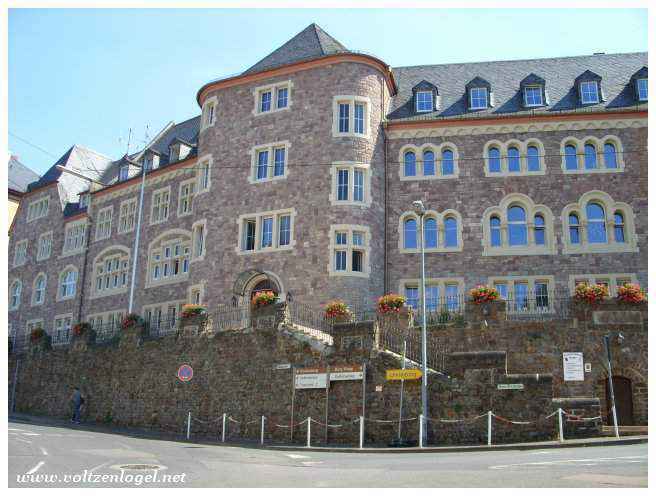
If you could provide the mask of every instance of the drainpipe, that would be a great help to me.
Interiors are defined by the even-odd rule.
[[[384,78],[381,82],[381,119],[383,130],[382,136],[383,142],[384,179],[384,190],[383,194],[384,206],[384,242],[383,246],[384,254],[384,266],[383,270],[384,286],[384,294],[387,294],[388,290],[388,181],[387,138],[387,124],[385,120],[385,104],[384,106],[385,85]]]

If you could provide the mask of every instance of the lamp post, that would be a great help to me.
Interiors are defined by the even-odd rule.
[[[422,436],[423,445],[426,445],[427,435],[427,425],[428,407],[427,388],[428,384],[427,363],[427,340],[426,317],[425,273],[424,227],[424,216],[426,211],[422,201],[418,200],[413,202],[413,209],[419,218],[420,228],[421,278],[421,294],[422,316],[422,389],[421,394],[423,422]]]
[[[611,336],[616,334],[619,343],[623,342],[624,336],[620,333],[610,333],[603,336],[606,352],[606,356],[608,364],[608,376],[609,390],[611,398],[612,411],[613,417],[614,427],[614,431],[616,438],[620,438],[619,433],[617,416],[615,400],[614,394],[612,369],[611,358],[610,342]]]

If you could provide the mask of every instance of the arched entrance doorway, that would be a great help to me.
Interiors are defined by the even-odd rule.
[[[613,387],[618,421],[618,425],[627,426],[631,426],[635,424],[633,412],[633,400],[632,383],[630,379],[622,376],[613,376]],[[613,425],[612,407],[612,403],[608,379],[604,379],[605,395],[605,411],[603,412],[606,418],[606,425]]]
[[[279,295],[280,291],[276,283],[270,278],[266,277],[253,285],[248,295],[250,301],[256,293],[263,291],[271,291],[277,296]]]
[[[277,275],[270,272],[256,269],[251,269],[241,273],[237,278],[233,286],[234,300],[240,304],[244,305],[248,305],[255,293],[259,291],[273,291],[275,295],[281,298],[285,298],[285,294],[280,280]]]

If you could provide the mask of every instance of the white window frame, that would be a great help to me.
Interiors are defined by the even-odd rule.
[[[365,138],[367,139],[371,137],[371,116],[372,108],[371,99],[368,97],[353,95],[337,95],[333,97],[333,137],[346,137]],[[354,133],[355,115],[355,103],[364,104],[364,133]],[[339,112],[340,104],[349,104],[349,127],[348,132],[339,132]]]
[[[254,108],[252,112],[254,116],[264,115],[268,115],[276,112],[288,110],[292,107],[293,100],[292,95],[293,84],[291,80],[285,80],[253,88],[252,92],[254,97]],[[271,91],[271,108],[267,111],[261,111],[260,101],[261,95],[267,91]],[[278,104],[277,91],[282,88],[287,88],[287,106],[278,108]]]
[[[28,206],[27,217],[27,223],[31,222],[47,216],[49,212],[49,196],[43,196],[36,200],[31,201]]]
[[[192,227],[191,252],[191,257],[190,262],[200,261],[205,259],[206,250],[207,230],[207,219],[202,219],[193,223]],[[202,241],[200,249],[200,254],[197,254],[198,250],[197,249],[198,246],[197,241],[198,233],[197,235],[199,229],[202,229],[203,235]]]
[[[148,247],[148,270],[146,280],[145,288],[150,288],[165,285],[174,284],[188,280],[191,268],[192,252],[192,232],[182,229],[172,229],[162,233],[151,242]],[[173,274],[176,260],[178,263],[178,274]],[[157,278],[155,275],[155,266],[159,267]],[[175,253],[175,246],[179,246],[179,253]],[[184,272],[185,261],[188,269]]]
[[[415,93],[415,99],[416,103],[415,108],[416,112],[420,113],[433,111],[435,108],[434,95],[432,90],[420,90]],[[421,94],[428,94],[430,97],[430,108],[426,109],[421,109],[419,105],[420,101],[419,96]]]
[[[555,291],[555,279],[553,275],[534,275],[529,276],[492,276],[488,277],[488,286],[494,287],[498,284],[506,284],[508,287],[508,294],[511,295],[510,302],[516,303],[516,296],[513,290],[515,283],[525,283],[527,286],[527,292],[529,303],[529,307],[525,310],[519,310],[512,305],[507,306],[506,312],[513,314],[518,314],[525,313],[529,314],[540,313],[552,313],[556,310],[554,309]],[[536,300],[535,287],[537,283],[547,283],[547,296],[549,304],[547,307],[537,307],[535,300]]]
[[[429,219],[433,219],[436,221],[438,233],[438,246],[435,248],[425,248],[424,253],[441,253],[458,252],[463,251],[464,246],[462,233],[463,225],[462,217],[459,212],[453,209],[447,209],[442,212],[431,210],[426,211],[424,218],[424,222]],[[415,213],[410,211],[406,211],[399,216],[398,247],[400,253],[419,253],[421,250],[420,241],[420,230],[421,226],[419,216]],[[416,221],[417,229],[417,248],[405,248],[404,238],[405,232],[405,222],[411,218]],[[445,242],[446,238],[445,233],[445,220],[450,217],[455,218],[457,225],[457,246],[453,247],[446,247]]]
[[[119,219],[117,228],[117,232],[120,234],[128,233],[134,231],[136,226],[137,202],[138,200],[136,196],[132,198],[128,199],[121,202],[119,208]]]
[[[127,309],[120,309],[118,310],[113,310],[91,314],[87,315],[86,321],[92,326],[92,329],[96,330],[100,327],[106,327],[111,320],[114,329],[120,327],[123,319],[127,314]]]
[[[39,236],[37,244],[37,248],[36,261],[43,261],[49,259],[52,253],[53,231],[49,231],[44,233]]]
[[[29,339],[32,330],[36,328],[40,328],[46,330],[45,328],[44,319],[42,318],[39,318],[35,319],[31,319],[27,321],[26,322],[26,334]]]
[[[464,304],[465,294],[465,281],[463,277],[442,277],[438,278],[427,278],[425,282],[426,286],[439,286],[439,297],[441,301],[446,301],[446,287],[455,285],[458,289],[458,299],[457,304],[459,308]],[[404,278],[399,280],[399,294],[405,296],[405,292],[406,288],[416,288],[418,293],[418,298],[419,306],[421,306],[422,297],[421,279]],[[419,309],[421,312],[421,307]]]
[[[581,81],[579,84],[579,89],[581,97],[581,103],[585,105],[588,104],[597,104],[601,102],[599,91],[600,87],[598,81],[591,80],[589,81]],[[586,92],[584,92],[584,86],[591,85],[589,84],[593,84],[595,88],[595,100],[586,100],[585,98]]]
[[[13,267],[18,267],[22,266],[26,264],[28,258],[27,253],[29,245],[29,239],[18,240],[14,245],[14,250]]]
[[[205,289],[206,281],[202,280],[199,284],[190,285],[188,289],[188,304],[197,304],[202,305],[205,300]],[[199,299],[198,301],[194,301],[194,295],[198,293]]]
[[[22,281],[18,279],[14,279],[9,286],[9,290],[8,311],[14,311],[19,309],[21,304],[23,293],[23,286]],[[12,289],[17,282],[18,284],[18,291],[16,304],[12,306],[11,302],[13,297],[12,294]]]
[[[455,179],[459,177],[459,155],[457,146],[451,142],[444,142],[439,144],[425,143],[419,146],[411,145],[405,145],[400,148],[399,153],[399,180],[404,181],[439,180]],[[445,150],[450,150],[453,154],[453,174],[442,175],[442,155]],[[424,175],[424,167],[423,154],[427,151],[432,151],[434,155],[434,159],[435,175]],[[412,151],[415,155],[415,164],[416,174],[413,176],[405,176],[405,154]]]
[[[131,252],[129,248],[123,245],[112,245],[102,250],[94,259],[92,264],[91,291],[91,299],[121,294],[128,292],[131,274]],[[118,260],[118,268],[110,268],[109,274],[107,271],[107,260]],[[118,276],[117,286],[113,284],[114,275]],[[98,282],[100,277],[100,289]],[[125,277],[125,283],[121,282]]]
[[[201,131],[203,131],[210,127],[214,126],[216,119],[216,112],[217,108],[218,100],[217,96],[213,96],[206,99],[203,104],[201,122]]]
[[[64,240],[62,251],[62,256],[69,256],[81,253],[86,249],[87,243],[87,218],[82,219],[70,222],[65,225]],[[69,238],[69,234],[72,230],[81,228],[82,228],[82,241],[80,246],[75,247],[67,249],[67,242]]]
[[[170,216],[171,194],[171,185],[165,187],[154,190],[151,195],[150,210],[150,225],[155,225],[163,223],[167,221]],[[167,194],[166,209],[166,216],[162,217],[161,212],[162,207],[164,204],[160,201],[158,205],[158,215],[156,219],[154,216],[155,206],[155,202],[156,196],[160,196],[165,193]]]
[[[618,136],[614,135],[606,135],[602,137],[588,136],[581,138],[572,136],[568,136],[562,139],[560,144],[561,162],[561,169],[564,174],[575,174],[620,173],[625,171],[625,165],[623,147],[622,142]],[[594,145],[597,153],[597,167],[593,169],[586,169],[584,148],[586,144],[590,144]],[[605,160],[604,145],[609,144],[614,145],[616,152],[616,168],[607,167]],[[567,169],[565,149],[568,145],[574,146],[576,150],[577,169]]]
[[[351,206],[370,207],[372,202],[371,187],[371,164],[346,161],[332,162],[331,171],[331,189],[329,195],[330,204],[334,206],[340,205]],[[348,196],[346,200],[339,200],[338,190],[339,170],[348,170],[349,182]],[[363,172],[363,201],[355,201],[355,183],[354,179],[356,170]]]
[[[525,107],[539,107],[544,105],[543,87],[540,85],[525,85],[524,88],[524,103]],[[536,89],[539,96],[539,103],[529,103],[527,89],[532,91]]]
[[[292,208],[246,214],[240,215],[237,220],[238,226],[238,242],[235,249],[237,254],[242,255],[250,255],[260,253],[264,253],[294,250],[296,243],[294,234],[296,209]],[[261,248],[262,222],[264,218],[273,218],[272,232],[273,236],[271,247]],[[284,216],[290,216],[290,241],[288,245],[278,246],[279,238],[280,218]],[[244,249],[245,225],[246,221],[255,221],[255,243],[253,251]]]
[[[32,307],[37,306],[43,305],[45,303],[47,296],[47,276],[44,272],[40,272],[34,277],[32,285],[32,289],[31,298],[30,297]],[[41,301],[36,300],[36,294],[37,296],[36,289],[38,279],[42,276],[44,280],[43,295]]]
[[[485,177],[491,178],[525,176],[537,176],[546,174],[546,165],[545,158],[546,154],[544,144],[536,138],[530,138],[524,141],[513,139],[503,142],[496,140],[491,140],[485,143],[483,152],[484,164],[484,173]],[[538,150],[538,157],[540,165],[540,169],[536,171],[532,171],[528,169],[528,147],[536,147]],[[491,172],[490,168],[489,151],[493,148],[498,148],[500,155],[501,172]],[[519,150],[520,171],[509,171],[509,163],[508,150],[513,147]]]
[[[113,205],[99,209],[96,218],[96,227],[95,240],[98,241],[108,239],[111,235],[113,212]]]
[[[67,341],[59,338],[58,334],[63,333],[67,331],[69,342],[72,337],[73,314],[70,313],[55,315],[53,319],[52,336],[53,338],[58,337],[54,340],[53,347],[56,343],[59,345],[66,345]]]
[[[637,79],[636,80],[636,90],[638,95],[638,99],[640,102],[644,102],[648,101],[648,78],[639,78]],[[640,93],[640,81],[644,81],[647,88],[647,93],[646,97],[643,98]]]
[[[71,265],[67,265],[63,270],[59,272],[58,277],[58,282],[56,294],[56,301],[63,301],[73,299],[76,297],[78,287],[79,279],[79,271],[76,266]],[[73,293],[69,295],[63,295],[63,284],[65,275],[72,270],[75,274]]]
[[[211,154],[207,154],[199,158],[197,162],[196,178],[197,180],[196,195],[202,194],[208,192],[211,188],[211,181],[213,162],[213,158]],[[205,170],[205,166],[207,171],[207,181],[204,185],[204,179],[203,174]]]
[[[192,178],[181,182],[180,181],[178,195],[178,203],[177,214],[179,218],[193,214],[193,201],[196,193],[197,179]],[[183,200],[187,200],[186,209],[183,208],[185,204]],[[187,188],[188,192],[184,195],[183,190]]]
[[[356,277],[369,278],[371,273],[371,232],[369,226],[349,224],[338,224],[330,226],[329,251],[329,261],[327,267],[328,273],[330,277]],[[346,270],[336,270],[335,265],[335,252],[343,250],[346,251]],[[362,252],[362,272],[352,271],[352,255],[353,251],[358,251]],[[353,233],[355,232],[364,234],[364,241],[362,245],[357,245],[353,244]],[[347,243],[338,245],[336,242],[336,233],[346,233]]]
[[[490,98],[490,92],[487,87],[482,86],[480,87],[471,87],[468,92],[469,106],[469,110],[480,110],[489,108]],[[485,104],[482,106],[474,106],[473,101],[474,103],[474,91],[479,92],[481,89],[484,93],[485,97]]]
[[[263,144],[252,147],[249,153],[251,157],[251,170],[248,180],[250,184],[257,184],[274,181],[287,179],[289,172],[289,151],[292,144],[288,141],[280,141],[271,143]],[[285,149],[284,175],[274,176],[275,158],[275,149]],[[264,151],[268,152],[267,174],[265,178],[257,179],[257,173],[259,153]]]

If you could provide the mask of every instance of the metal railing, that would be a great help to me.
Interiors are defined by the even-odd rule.
[[[69,345],[71,341],[72,333],[71,329],[66,329],[55,332],[51,336],[51,345],[53,348],[60,347],[65,347]]]
[[[555,320],[565,319],[569,318],[569,308],[572,300],[571,297],[555,297],[552,295],[538,295],[516,296],[510,296],[505,299],[506,305],[506,319],[511,321],[516,320],[534,321]]]
[[[148,321],[144,322],[144,333],[145,335],[155,339],[171,335],[176,333],[179,326],[180,319],[176,318],[164,318],[153,321]]]
[[[115,323],[113,324],[107,324],[93,327],[93,331],[95,332],[95,344],[103,344],[112,342],[119,339],[121,334],[121,327],[119,323]]]

